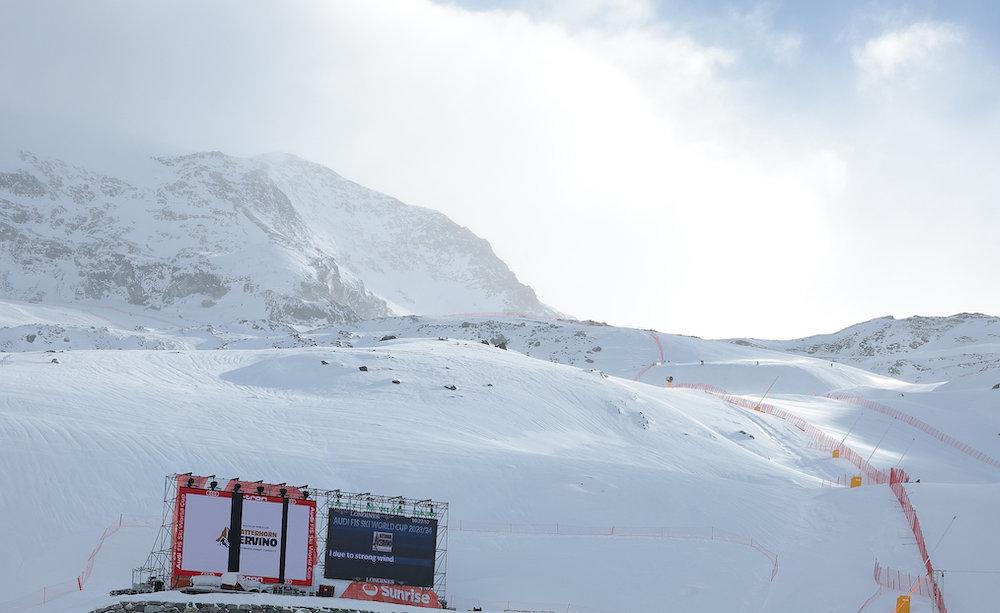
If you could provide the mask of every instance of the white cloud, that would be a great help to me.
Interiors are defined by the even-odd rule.
[[[789,30],[780,30],[774,26],[774,14],[777,9],[771,2],[760,2],[744,12],[736,8],[730,10],[731,17],[749,37],[752,43],[766,52],[777,61],[783,63],[790,63],[798,59],[802,48],[803,42],[802,36],[797,32]]]
[[[935,114],[896,114],[897,106],[858,105],[849,82],[827,108],[780,105],[784,92],[764,92],[737,47],[712,45],[650,16],[648,4],[596,5],[574,18],[501,10],[473,12],[420,0],[270,3],[249,0],[173,1],[91,4],[84,11],[73,1],[47,12],[24,3],[0,27],[0,37],[20,53],[0,57],[0,73],[8,76],[0,95],[0,124],[27,108],[51,125],[88,125],[108,144],[126,134],[161,148],[219,149],[243,155],[282,149],[316,160],[361,183],[413,203],[441,210],[488,239],[519,276],[555,307],[575,315],[667,330],[712,335],[790,336],[810,333],[916,305],[925,311],[1000,310],[1000,291],[981,284],[985,263],[1000,260],[1000,244],[990,233],[1000,222],[990,203],[1000,198],[994,142],[1000,139],[998,124],[966,125]],[[910,42],[859,46],[857,58],[890,75],[906,74],[920,52],[886,52],[882,47],[923,48]],[[16,13],[33,13],[52,36],[40,38]],[[900,271],[919,261],[924,282],[900,281]],[[922,42],[932,55],[959,42]],[[947,291],[927,291],[931,283],[942,283]]]
[[[864,81],[870,84],[909,78],[918,73],[935,70],[940,67],[950,51],[964,42],[964,36],[960,28],[948,22],[920,21],[898,29],[890,30],[868,40],[862,45],[853,49],[853,57]]]
[[[652,22],[655,16],[655,10],[650,0],[574,0],[570,2],[563,0],[528,0],[521,5],[523,10],[535,16],[555,20],[570,27],[585,26],[590,27],[595,26],[620,28],[646,25]]]

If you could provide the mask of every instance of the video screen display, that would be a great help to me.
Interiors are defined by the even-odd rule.
[[[341,509],[330,509],[324,575],[327,579],[346,579],[427,587],[433,587],[437,536],[437,519],[411,518],[397,515]]]

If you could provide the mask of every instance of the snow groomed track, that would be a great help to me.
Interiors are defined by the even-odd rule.
[[[53,475],[63,501],[40,514],[24,499],[0,501],[4,517],[20,517],[38,529],[14,536],[16,548],[29,553],[17,566],[1,559],[0,577],[17,577],[18,586],[40,585],[76,575],[99,530],[112,516],[145,514],[157,496],[137,475],[201,468],[286,480],[342,480],[345,487],[449,498],[471,525],[492,526],[489,531],[455,531],[452,555],[464,554],[449,578],[458,603],[515,602],[578,603],[579,610],[655,611],[664,593],[690,611],[713,611],[736,602],[746,611],[798,611],[817,601],[855,607],[870,595],[876,577],[915,577],[914,533],[897,517],[901,504],[876,487],[823,489],[844,471],[822,436],[841,442],[856,417],[849,404],[822,395],[866,386],[906,391],[909,402],[935,398],[921,388],[847,367],[693,338],[572,323],[390,320],[366,323],[351,333],[333,329],[309,334],[318,343],[345,338],[357,346],[213,351],[76,351],[59,354],[60,365],[40,353],[19,353],[2,368],[0,414],[1,459],[19,474]],[[884,435],[888,415],[858,408],[879,419],[862,419],[840,451],[874,484],[905,453],[905,465],[928,483],[963,477],[947,499],[962,506],[995,469],[933,439],[911,441],[904,427]],[[117,587],[152,539],[140,529],[120,532],[105,544],[87,588],[38,610],[70,612],[108,587]],[[778,372],[782,378],[766,403],[787,414],[785,419],[696,390],[662,388],[664,378],[736,388],[731,401],[756,402]],[[619,539],[620,526],[662,526],[732,533],[745,542],[727,543],[645,535]],[[940,505],[927,502],[935,490],[922,485],[902,489],[920,508],[921,530],[942,534]],[[955,568],[958,550],[968,550],[961,521],[937,553]],[[478,343],[497,334],[504,334],[512,349],[594,370],[568,368]],[[944,587],[953,613],[980,599],[980,588],[959,589]],[[759,544],[782,560],[780,573],[765,572]],[[644,380],[657,379],[657,386],[628,382],[600,372],[631,377],[644,366]],[[54,556],[53,541],[79,552],[75,562]],[[600,589],[608,584],[639,585],[625,595]],[[819,430],[811,436],[794,416]],[[390,332],[405,338],[379,343]],[[873,575],[874,558],[886,571]]]

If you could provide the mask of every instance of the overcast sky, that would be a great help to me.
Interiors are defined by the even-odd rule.
[[[0,138],[30,148],[164,152],[213,149],[243,156],[282,150],[325,164],[343,175],[407,202],[440,210],[491,242],[499,256],[550,305],[578,317],[704,336],[791,337],[830,331],[870,317],[1000,310],[1000,3],[926,2],[648,2],[637,0],[431,2],[427,0],[64,2],[0,0]]]

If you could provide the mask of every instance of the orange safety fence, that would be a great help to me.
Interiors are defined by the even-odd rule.
[[[994,467],[1000,469],[1000,461],[981,451],[947,434],[916,417],[899,410],[877,402],[854,395],[842,393],[827,393],[825,397],[838,400],[850,402],[893,418],[913,427],[975,459]]]
[[[916,593],[931,599],[933,607],[939,610],[937,605],[934,601],[934,596],[926,577],[919,577],[883,566],[882,566],[876,558],[873,573],[873,578],[878,586],[877,591],[866,599],[859,607],[858,613],[862,613],[874,602],[884,594],[889,592],[900,593]]]
[[[658,351],[659,359],[659,363],[664,362],[665,358],[664,350],[658,333],[653,330],[647,330],[648,333],[656,344]]]
[[[876,558],[873,574],[875,583],[886,590],[904,593],[915,593],[933,599],[934,595],[930,584],[925,577],[916,576],[881,565]]]
[[[897,499],[902,509],[916,541],[924,565],[927,573],[927,580],[930,584],[931,598],[938,613],[948,613],[934,569],[918,517],[915,509],[910,501],[904,485],[903,472],[897,469],[891,469],[890,488]]]
[[[877,589],[876,592],[869,596],[860,606],[857,613],[863,613],[867,607],[871,605],[871,604],[885,593],[885,588],[880,585]]]
[[[771,404],[732,394],[712,385],[703,384],[675,383],[674,388],[702,390],[727,402],[740,407],[773,415],[788,422],[810,437],[812,446],[830,452],[837,450],[840,457],[852,462],[867,478],[867,483],[883,484],[889,482],[889,471],[875,467],[864,457],[849,447],[843,445],[841,441],[796,415]],[[903,476],[908,480],[904,471]]]
[[[93,572],[96,559],[106,541],[120,530],[127,527],[156,527],[151,524],[141,521],[126,521],[124,515],[119,515],[118,519],[111,525],[104,529],[84,564],[83,568],[79,575],[72,579],[44,586],[26,595],[0,603],[0,611],[7,613],[17,613],[49,602],[55,599],[73,592],[83,591]]]
[[[650,370],[658,364],[654,362],[646,365],[641,368],[634,378],[635,381],[640,381],[643,376]]]
[[[771,564],[770,581],[776,577],[778,570],[778,555],[755,539],[713,527],[676,527],[582,526],[559,523],[541,524],[526,524],[497,522],[491,523],[460,520],[454,521],[449,524],[449,530],[461,532],[518,535],[596,536],[652,538],[725,542],[750,547],[765,557]]]
[[[904,484],[910,481],[908,474],[900,468],[880,469],[875,467],[853,450],[841,444],[838,440],[794,414],[770,404],[730,394],[714,386],[703,384],[675,384],[676,388],[698,389],[715,396],[733,405],[773,415],[788,421],[812,438],[813,444],[822,449],[839,451],[839,457],[849,460],[874,483],[888,483],[904,514],[916,541],[923,563],[926,568],[931,598],[937,613],[948,613],[933,567],[916,511],[908,497]],[[877,593],[869,599],[877,598]]]
[[[642,378],[648,371],[664,362],[665,358],[664,350],[658,333],[652,330],[647,330],[647,332],[656,344],[658,352],[658,360],[645,365],[641,368],[634,378],[635,381],[640,381]]]
[[[606,536],[711,541],[724,542],[750,547],[767,559],[770,564],[770,580],[774,580],[778,571],[778,555],[755,539],[712,527],[644,527],[612,526],[606,527],[586,526],[558,523],[545,524],[495,523],[459,520],[450,522],[449,529],[458,532],[522,535],[594,536]],[[9,601],[0,602],[0,612],[15,613],[43,604],[70,593],[83,590],[92,575],[97,557],[106,541],[120,530],[127,527],[156,527],[153,523],[138,521],[126,521],[125,516],[121,514],[117,521],[103,531],[87,559],[81,572],[76,578],[58,583],[47,585],[31,593]],[[588,609],[578,606],[574,606],[565,610],[587,611]]]

